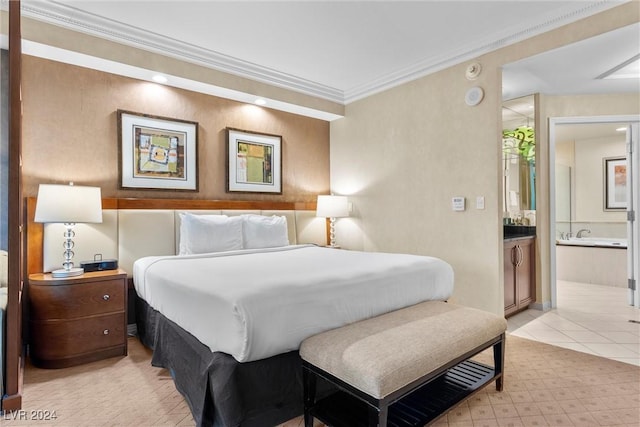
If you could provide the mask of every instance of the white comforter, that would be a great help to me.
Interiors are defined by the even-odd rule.
[[[410,255],[360,252],[301,245],[257,250],[246,250],[183,256],[145,257],[135,262],[133,275],[136,292],[153,308],[188,331],[212,350],[228,353],[240,362],[254,361],[297,349],[305,338],[318,333],[426,300],[446,300],[453,292],[453,272],[450,265],[438,258]]]

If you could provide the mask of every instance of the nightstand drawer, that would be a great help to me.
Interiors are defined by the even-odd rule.
[[[32,320],[70,319],[91,315],[117,312],[125,310],[125,302],[126,282],[121,279],[117,279],[83,284],[30,286],[31,314]]]
[[[46,360],[71,358],[103,349],[120,346],[126,349],[126,327],[125,312],[122,313],[71,320],[59,321],[55,320],[31,322],[31,332],[34,343],[31,349],[32,354],[36,359]]]

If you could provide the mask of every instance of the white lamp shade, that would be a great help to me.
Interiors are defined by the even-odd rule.
[[[99,187],[95,187],[67,185],[40,184],[38,192],[34,221],[40,223],[102,223],[102,212],[101,191]]]
[[[349,217],[348,206],[348,198],[345,196],[323,195],[319,195],[317,201],[316,216],[321,217],[330,218]]]

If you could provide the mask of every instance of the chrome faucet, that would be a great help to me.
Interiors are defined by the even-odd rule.
[[[577,232],[576,237],[578,238],[582,238],[584,233],[589,234],[592,232],[588,229],[581,229]]]

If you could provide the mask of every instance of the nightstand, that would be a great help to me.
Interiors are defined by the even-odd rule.
[[[43,368],[62,368],[81,364],[115,356],[127,356],[127,276],[125,270],[113,270],[92,272],[70,278],[54,278],[49,274],[30,274],[28,285],[29,303],[30,357],[34,365]]]

